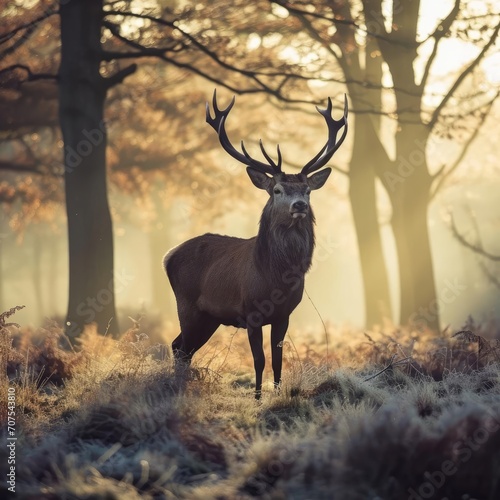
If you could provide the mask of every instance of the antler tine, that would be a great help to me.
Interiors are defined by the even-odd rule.
[[[277,146],[277,153],[278,159],[277,168],[280,172],[281,171],[282,159],[282,155],[279,144]]]
[[[254,159],[249,155],[244,146],[242,141],[241,145],[243,153],[239,152],[231,143],[225,129],[225,121],[235,102],[234,95],[227,108],[220,110],[217,105],[216,94],[216,90],[214,90],[213,101],[214,118],[212,118],[210,111],[210,106],[208,102],[206,104],[206,121],[218,134],[220,143],[225,151],[238,161],[263,173],[274,175],[281,171],[281,154],[278,147],[278,164],[275,163],[264,150],[261,143],[261,149],[265,157],[269,164],[264,163]]]
[[[325,145],[303,168],[300,172],[307,175],[319,169],[326,165],[343,142],[347,134],[348,126],[347,115],[348,117],[348,106],[347,97],[345,94],[344,99],[344,110],[343,117],[337,121],[331,116],[332,108],[332,102],[329,97],[326,109],[321,109],[317,107],[318,112],[324,117],[328,127],[329,135],[328,139]],[[336,140],[337,134],[343,126],[345,128],[339,141]]]
[[[216,89],[214,89],[213,97],[212,100],[214,111],[216,115],[221,112],[220,111],[219,108],[218,110],[216,95]],[[228,107],[224,112],[226,112],[228,114],[230,110],[234,104],[235,100],[235,96],[234,95]]]
[[[263,173],[266,173],[275,176],[276,172],[271,165],[268,165],[253,159],[248,152],[245,147],[243,141],[240,142],[243,153],[244,160],[239,160],[243,163]]]
[[[210,106],[208,102],[206,102],[206,122],[218,133],[221,126],[223,122],[228,115],[234,105],[235,101],[234,95],[229,105],[225,109],[221,110],[218,108],[216,98],[216,90],[214,90],[213,99],[214,118],[211,117]]]
[[[280,150],[279,145],[277,147],[278,161],[277,165],[274,161],[267,153],[264,147],[262,140],[260,140],[259,143],[261,151],[263,155],[269,163],[276,171],[280,172],[281,168],[282,158]]]

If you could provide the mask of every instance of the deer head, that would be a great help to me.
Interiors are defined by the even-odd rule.
[[[281,222],[290,223],[290,219],[299,220],[307,217],[310,212],[309,197],[311,190],[319,189],[324,185],[331,172],[331,168],[327,167],[320,171],[316,172],[327,164],[344,140],[348,131],[347,117],[348,113],[347,96],[344,101],[344,115],[338,120],[333,119],[331,115],[332,109],[332,100],[328,98],[327,109],[317,108],[318,112],[324,117],[328,128],[328,140],[321,150],[302,168],[300,174],[287,174],[282,171],[282,157],[279,145],[277,147],[277,163],[271,158],[260,140],[260,148],[267,163],[256,160],[249,155],[242,140],[241,145],[241,153],[232,145],[225,129],[225,122],[235,102],[234,96],[227,108],[222,110],[218,108],[215,90],[213,99],[214,119],[211,115],[209,103],[206,104],[206,121],[217,133],[222,147],[234,158],[247,166],[247,172],[252,182],[257,188],[266,190],[270,197],[269,202],[276,213],[276,218]],[[337,142],[337,136],[343,126],[343,134]]]

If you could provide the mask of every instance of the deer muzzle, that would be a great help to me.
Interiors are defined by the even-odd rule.
[[[291,214],[293,218],[302,218],[306,217],[307,214],[309,209],[309,205],[305,202],[301,200],[299,200],[292,203],[290,209],[290,214]]]

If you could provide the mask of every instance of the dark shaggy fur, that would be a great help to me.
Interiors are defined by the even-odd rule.
[[[301,301],[304,285],[304,276],[311,264],[314,245],[314,216],[309,204],[309,192],[324,185],[330,170],[326,169],[308,178],[303,174],[296,175],[278,174],[272,178],[248,169],[252,182],[258,187],[267,191],[270,197],[262,212],[258,234],[255,238],[244,239],[212,234],[207,234],[191,239],[168,253],[164,259],[164,267],[176,296],[181,332],[172,345],[176,358],[189,363],[194,353],[207,342],[220,324],[247,328],[257,376],[257,391],[260,392],[261,378],[265,362],[262,347],[262,325],[272,324],[271,338],[274,376],[276,385],[280,383],[282,354],[281,344],[286,333],[290,314]]]

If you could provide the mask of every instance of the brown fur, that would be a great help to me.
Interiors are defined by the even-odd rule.
[[[282,359],[281,344],[286,333],[290,314],[301,301],[304,287],[304,275],[310,267],[314,245],[314,217],[309,205],[309,191],[323,185],[329,173],[328,168],[308,178],[304,175],[289,175],[281,173],[271,178],[263,174],[248,172],[255,185],[267,190],[270,197],[262,213],[258,235],[249,239],[245,239],[208,233],[191,239],[172,250],[164,257],[164,267],[176,296],[181,332],[172,345],[176,359],[189,363],[194,353],[207,342],[220,324],[247,328],[256,372],[256,391],[260,394],[262,373],[265,361],[262,346],[262,326],[272,324],[271,338],[274,378],[276,386],[280,383]],[[302,217],[293,217],[299,211]]]

